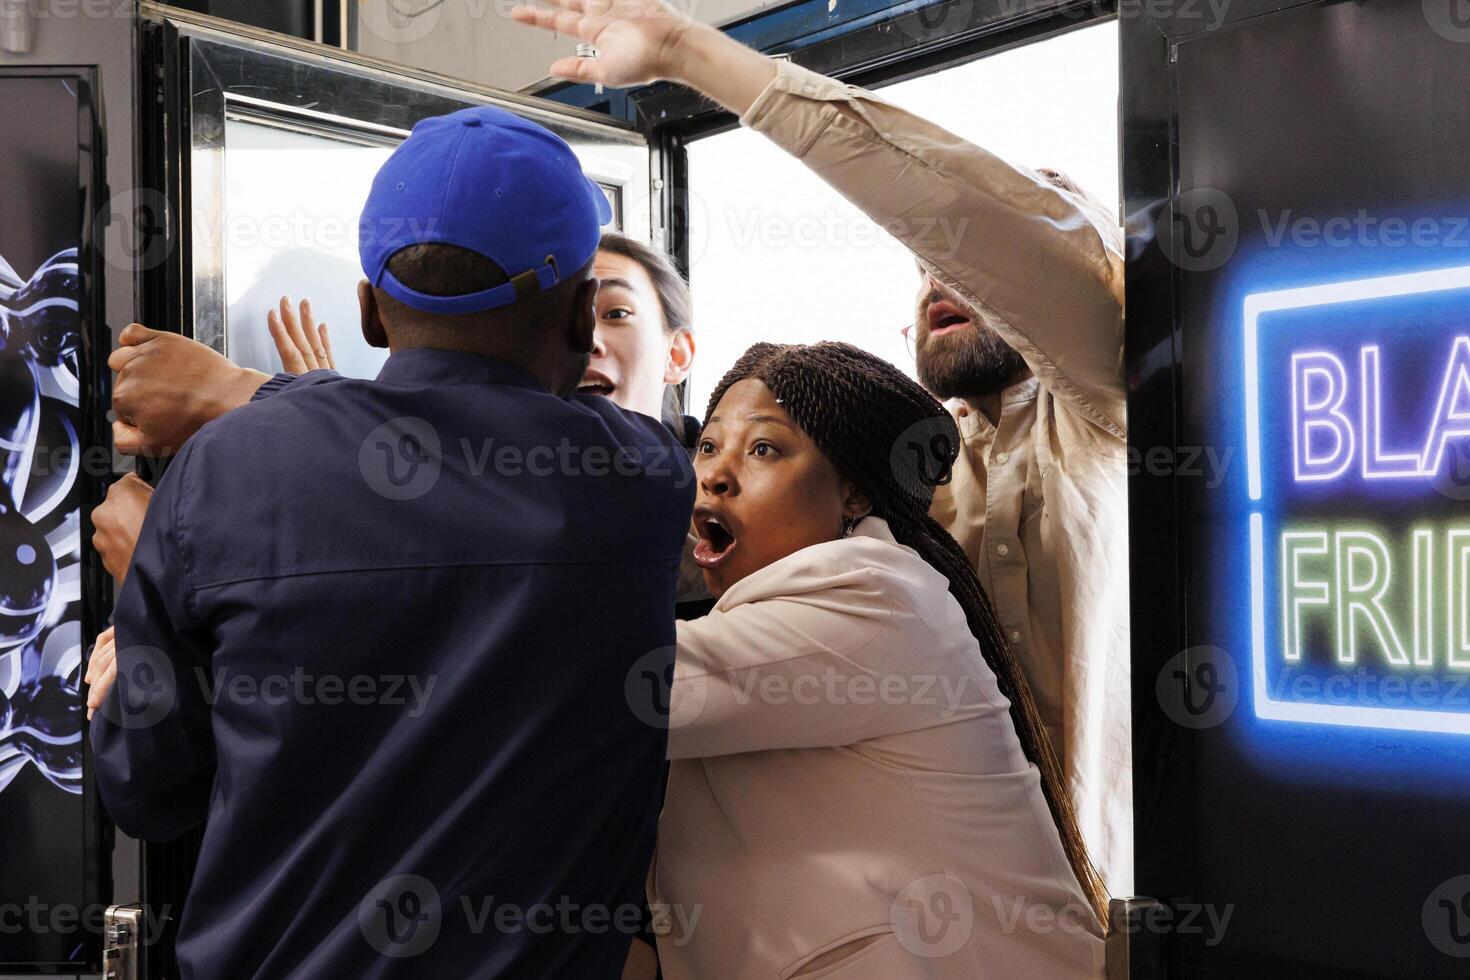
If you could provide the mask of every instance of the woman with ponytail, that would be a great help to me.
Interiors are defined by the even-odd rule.
[[[955,424],[939,403],[892,365],[844,343],[754,346],[716,387],[696,451],[695,556],[718,603],[704,619],[681,623],[669,715],[670,777],[649,890],[663,971],[668,980],[978,980],[1058,980],[1102,976],[1105,894],[1088,858],[1032,697],[965,554],[927,514],[935,486],[944,482],[960,445]]]

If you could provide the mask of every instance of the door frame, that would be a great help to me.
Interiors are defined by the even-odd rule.
[[[542,124],[564,138],[580,155],[598,147],[627,147],[646,152],[647,160],[588,171],[603,187],[617,190],[615,211],[630,236],[657,242],[653,221],[662,209],[653,179],[658,165],[645,136],[629,123],[574,107],[386,62],[350,51],[154,3],[142,3],[136,19],[136,119],[139,216],[146,218],[134,266],[140,321],[190,336],[226,354],[227,340],[223,221],[195,222],[194,214],[223,215],[225,120],[240,117],[353,141],[400,142],[420,119],[478,105],[495,105]],[[202,830],[197,829],[170,843],[141,843],[139,897],[150,909],[162,911],[162,930],[141,949],[141,974],[153,980],[177,976],[177,921],[197,863]],[[139,473],[152,480],[166,467],[166,460],[139,459]]]

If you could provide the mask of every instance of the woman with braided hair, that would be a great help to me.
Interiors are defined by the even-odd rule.
[[[681,623],[669,712],[671,770],[649,890],[665,978],[1050,980],[1102,976],[1104,891],[1091,867],[1027,684],[999,631],[992,608],[961,549],[927,513],[935,486],[945,481],[960,446],[955,422],[936,400],[890,364],[847,344],[755,345],[715,388],[696,453],[695,556],[718,603],[704,619]]]

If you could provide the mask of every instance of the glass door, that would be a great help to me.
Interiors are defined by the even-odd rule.
[[[539,122],[565,139],[611,200],[618,229],[644,242],[650,241],[653,216],[648,143],[631,126],[580,110],[514,94],[457,85],[324,46],[245,31],[216,22],[168,16],[152,28],[173,37],[186,163],[175,186],[179,216],[181,328],[243,365],[270,372],[280,367],[266,327],[266,313],[285,295],[311,298],[317,317],[333,326],[334,352],[344,373],[372,377],[385,355],[360,340],[355,289],[361,275],[357,255],[357,218],[377,167],[420,119],[477,104],[494,104]]]

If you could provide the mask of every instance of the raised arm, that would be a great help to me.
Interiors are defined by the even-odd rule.
[[[517,7],[512,15],[521,22],[576,35],[598,47],[599,58],[562,58],[550,67],[555,76],[627,86],[662,78],[687,84],[739,114],[744,125],[764,134],[799,159],[878,223],[890,229],[941,279],[977,307],[990,311],[997,328],[1056,397],[1113,436],[1122,437],[1125,419],[1122,368],[1122,241],[1113,215],[1029,170],[1011,165],[980,148],[865,91],[754,52],[712,28],[694,22],[659,0],[557,0],[551,9]]]

